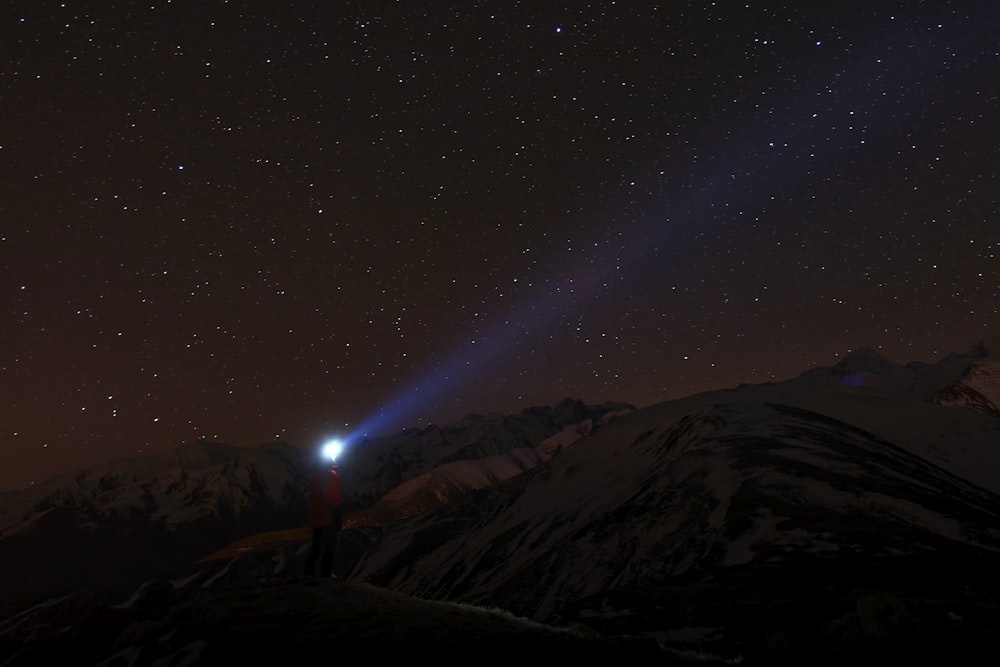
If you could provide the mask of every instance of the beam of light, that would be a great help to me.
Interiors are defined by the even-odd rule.
[[[537,340],[540,334],[570,312],[577,313],[591,305],[620,280],[622,258],[627,258],[630,271],[656,259],[655,248],[684,235],[672,216],[703,227],[711,223],[714,203],[723,202],[732,209],[773,206],[767,195],[777,189],[792,189],[811,176],[801,163],[783,157],[784,148],[799,149],[805,144],[814,144],[810,160],[813,174],[855,157],[851,152],[859,147],[820,143],[815,139],[825,126],[840,121],[829,111],[830,118],[816,118],[823,101],[817,101],[817,91],[839,90],[839,107],[866,112],[867,122],[857,135],[870,144],[890,128],[901,110],[884,108],[893,101],[885,96],[876,69],[874,53],[855,56],[853,68],[846,70],[842,62],[817,75],[811,85],[798,86],[799,95],[773,103],[784,111],[758,120],[745,130],[740,140],[722,146],[725,153],[679,183],[667,184],[670,191],[648,196],[657,202],[657,213],[634,216],[617,244],[580,242],[581,247],[602,247],[604,255],[581,263],[578,257],[568,257],[565,266],[554,275],[570,276],[561,280],[535,280],[536,286],[516,307],[477,327],[479,334],[454,347],[358,424],[349,439],[380,433],[408,419],[446,394],[455,397],[468,388],[484,368],[510,362],[509,352],[526,341]],[[927,83],[944,66],[909,60],[892,62],[896,86]],[[699,138],[718,145],[719,127],[705,125]],[[888,46],[884,39],[878,51],[891,54],[907,51]],[[690,263],[699,260],[693,248],[681,248]],[[905,45],[911,38],[904,28],[897,36]],[[649,156],[648,160],[663,163],[663,155]],[[924,96],[936,94],[930,86],[924,86]]]
[[[419,412],[422,407],[432,403],[448,392],[461,392],[479,372],[493,363],[503,361],[506,354],[523,340],[558,318],[564,312],[569,310],[568,306],[559,307],[558,301],[553,308],[543,305],[549,295],[542,294],[521,307],[518,313],[499,317],[482,329],[485,333],[452,348],[450,352],[435,362],[432,367],[388,401],[375,413],[359,424],[354,433],[360,434],[377,433]]]

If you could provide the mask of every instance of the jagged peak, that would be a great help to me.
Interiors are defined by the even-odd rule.
[[[1000,358],[1000,336],[994,336],[982,339],[971,348],[968,351],[965,356],[979,358],[983,358],[996,359]]]
[[[840,375],[867,372],[883,375],[907,370],[903,366],[890,360],[874,348],[861,346],[852,350],[842,357],[833,368],[834,373]]]
[[[888,383],[894,385],[906,385],[916,379],[917,373],[914,369],[891,361],[878,351],[870,347],[858,347],[846,354],[830,371],[830,375],[843,383],[856,386],[881,385]]]

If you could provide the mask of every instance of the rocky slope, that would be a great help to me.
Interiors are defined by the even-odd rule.
[[[748,664],[842,664],[846,661],[961,660],[987,648],[1000,616],[1000,418],[995,411],[995,343],[989,341],[931,364],[896,365],[865,349],[832,368],[815,369],[788,381],[701,394],[636,410],[626,405],[585,406],[574,400],[513,415],[475,416],[456,425],[409,431],[389,439],[356,443],[342,461],[348,512],[335,568],[343,584],[371,586],[409,599],[502,610],[530,624],[581,630],[606,639],[623,638],[651,664],[691,659]],[[250,600],[277,594],[289,602],[280,622],[301,622],[300,606],[318,605],[300,575],[309,537],[299,522],[222,545],[201,535],[202,556],[188,560],[134,592],[97,600],[76,592],[25,610],[0,627],[0,647],[24,645],[26,628],[66,627],[67,618],[89,619],[127,637],[112,644],[135,664],[186,658],[198,665],[198,646],[231,647],[236,632],[229,624],[183,625],[183,646],[156,619],[177,609],[243,620]],[[9,522],[1,545],[46,534],[62,519],[102,554],[126,548],[98,527],[109,516],[133,538],[151,524],[171,533],[148,534],[148,543],[163,551],[194,525],[216,526],[255,514],[250,498],[275,508],[274,491],[302,483],[302,459],[286,459],[284,476],[249,470],[244,457],[184,469],[186,497],[215,503],[179,503],[185,512],[156,514],[168,504],[154,497],[137,524],[121,524],[125,483],[102,482],[104,474],[77,484],[89,502],[49,494],[23,524]],[[397,617],[399,641],[412,641],[426,612],[416,605]],[[975,400],[942,400],[953,385]],[[342,627],[325,626],[329,635],[350,642]],[[295,630],[287,640],[295,646],[311,640]],[[167,520],[169,516],[197,517],[195,523]],[[456,610],[454,628],[468,620]]]

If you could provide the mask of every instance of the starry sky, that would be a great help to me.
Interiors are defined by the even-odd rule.
[[[646,405],[700,391],[783,379],[867,345],[896,361],[932,361],[1000,332],[1000,98],[1000,5],[993,0],[785,2],[286,1],[37,1],[8,3],[0,13],[0,299],[0,490],[24,487],[59,473],[205,438],[250,446],[276,439],[310,447],[328,435],[390,434],[402,428],[451,423],[470,413],[512,412],[570,397]]]

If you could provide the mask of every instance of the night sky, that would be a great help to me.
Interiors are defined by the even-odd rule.
[[[201,437],[250,446],[276,439],[307,447],[330,435],[387,435],[405,427],[452,423],[468,413],[512,412],[572,396],[589,402],[626,401],[640,406],[705,390],[784,379],[865,345],[896,361],[932,361],[1000,332],[1000,2],[957,2],[419,2],[49,1],[11,2],[0,13],[0,296],[0,489],[16,488],[109,459],[161,452]]]

